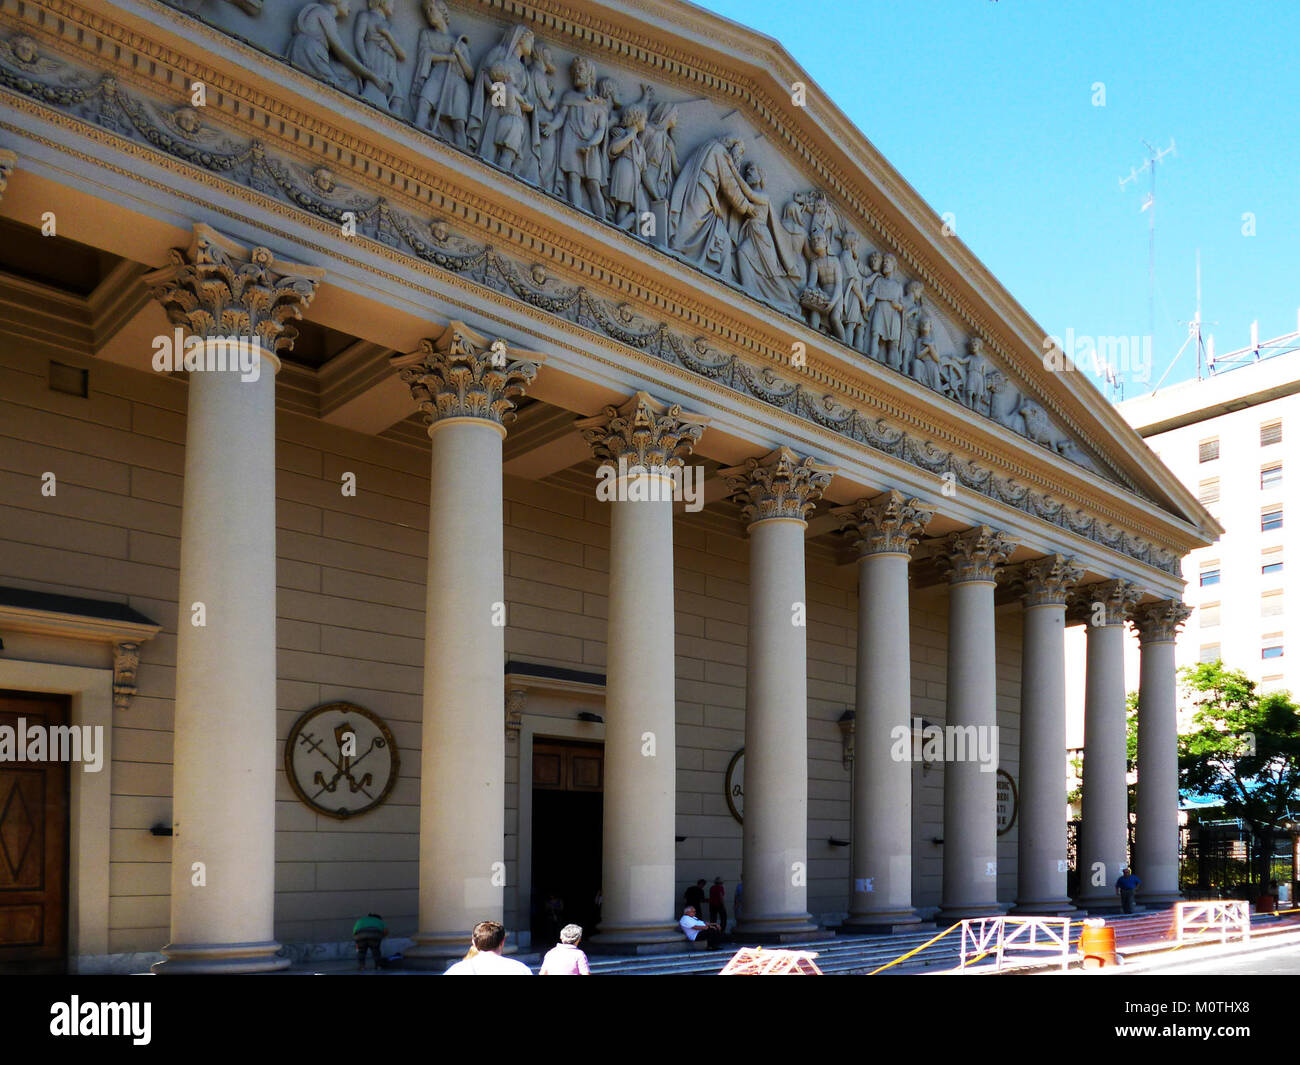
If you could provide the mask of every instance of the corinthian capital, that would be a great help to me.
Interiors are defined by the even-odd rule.
[[[1006,561],[1016,546],[1016,542],[988,526],[978,526],[964,532],[949,534],[944,543],[944,549],[938,560],[941,568],[948,573],[951,584],[975,581],[995,581],[999,569]]]
[[[782,445],[763,458],[749,458],[741,465],[718,471],[726,481],[730,495],[742,508],[743,520],[749,525],[777,518],[803,520],[819,499],[833,476],[834,468],[818,463],[810,457],[801,458],[792,450]]]
[[[298,332],[294,323],[301,318],[325,273],[322,269],[280,261],[266,247],[247,248],[203,224],[196,224],[189,249],[171,249],[171,265],[145,275],[143,281],[162,304],[170,322],[193,336],[211,339],[237,337],[256,339],[263,353],[273,354],[291,349]]]
[[[629,469],[662,470],[681,465],[697,443],[708,423],[708,419],[683,412],[680,405],[665,405],[643,392],[637,392],[620,406],[606,406],[601,414],[577,421],[576,426],[598,460],[624,466]]]
[[[1055,554],[1028,561],[1021,566],[1013,579],[1015,587],[1022,590],[1024,607],[1051,605],[1063,606],[1067,604],[1072,589],[1083,576],[1083,570],[1074,564],[1074,560],[1060,554]]]
[[[1192,613],[1192,609],[1178,600],[1165,600],[1150,604],[1145,604],[1136,608],[1133,614],[1133,620],[1143,644],[1150,643],[1171,642],[1176,639],[1178,629]]]
[[[1071,616],[1095,627],[1107,627],[1124,625],[1144,591],[1129,580],[1114,579],[1085,586],[1075,592],[1071,601]]]
[[[907,498],[898,490],[891,490],[871,499],[863,499],[852,505],[836,509],[834,513],[843,520],[843,529],[860,556],[879,554],[910,554],[920,534],[933,518],[933,513],[925,509],[918,498]]]
[[[2,197],[7,187],[8,180],[16,166],[17,156],[12,150],[0,149],[0,197]]]
[[[451,322],[436,339],[424,339],[414,353],[391,357],[390,364],[408,386],[431,434],[440,422],[453,418],[478,418],[503,427],[514,417],[515,400],[533,380],[544,357],[535,353],[514,352],[501,340],[488,340],[460,322]]]

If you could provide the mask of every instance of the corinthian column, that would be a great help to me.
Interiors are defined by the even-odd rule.
[[[1138,719],[1137,772],[1137,817],[1134,852],[1134,870],[1141,881],[1139,899],[1145,905],[1163,906],[1179,901],[1178,854],[1178,776],[1175,644],[1178,629],[1191,613],[1190,608],[1175,599],[1138,607],[1134,621],[1140,637],[1141,657]]]
[[[1115,909],[1121,904],[1114,885],[1127,861],[1128,837],[1126,692],[1124,670],[1124,623],[1141,593],[1130,581],[1112,580],[1080,588],[1075,598],[1075,611],[1087,624],[1085,707],[1085,739],[1082,784],[1082,811],[1077,856],[1080,886],[1076,904],[1091,911]]]
[[[673,474],[693,448],[708,423],[639,391],[618,407],[609,406],[599,415],[576,423],[603,468],[611,510],[606,697],[605,778],[603,821],[603,902],[597,945],[625,949],[666,949],[681,941],[675,922],[675,670],[672,525]]]
[[[291,348],[298,319],[313,297],[324,271],[279,261],[265,247],[246,248],[200,224],[188,250],[173,249],[171,265],[143,278],[186,343],[173,364],[189,368],[180,563],[175,716],[170,940],[154,970],[161,973],[255,972],[287,967],[274,938],[274,878],[276,698],[275,375],[281,363],[275,352]]]
[[[1015,913],[1023,915],[1074,914],[1067,892],[1067,792],[1065,772],[1066,729],[1065,716],[1065,611],[1069,592],[1081,577],[1083,571],[1059,553],[1026,563],[1019,574],[1024,586],[1024,622],[1021,683],[1021,720],[1018,857],[1018,886]]]
[[[418,930],[405,957],[435,959],[463,955],[471,929],[479,921],[503,919],[505,762],[503,665],[505,640],[502,445],[517,397],[534,378],[542,356],[513,352],[500,340],[490,342],[459,322],[451,322],[436,340],[424,340],[416,352],[390,360],[423,414],[431,441],[430,511],[426,601],[422,732]]]
[[[856,678],[855,745],[852,791],[852,846],[849,914],[843,930],[886,931],[921,921],[912,904],[912,761],[893,757],[900,736],[911,746],[911,694],[908,566],[918,536],[934,516],[917,499],[891,491],[835,512],[845,517],[845,531],[859,554],[858,631]]]
[[[743,834],[744,911],[741,933],[775,941],[816,929],[807,910],[807,659],[805,580],[805,518],[830,482],[833,470],[782,446],[764,457],[721,471],[734,500],[740,504],[749,536],[750,587],[745,735],[745,804]]]
[[[950,574],[946,731],[955,740],[946,753],[944,785],[944,840],[942,914],[945,921],[1003,913],[997,897],[996,765],[997,755],[994,587],[998,570],[1014,550],[1014,542],[985,525],[948,537],[941,561]],[[981,761],[980,750],[991,756],[991,760]],[[965,750],[954,749],[959,739]]]

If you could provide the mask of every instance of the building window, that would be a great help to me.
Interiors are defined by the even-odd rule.
[[[1200,608],[1200,624],[1201,628],[1215,627],[1220,624],[1220,602],[1202,604]]]
[[[1261,574],[1265,575],[1272,574],[1278,574],[1283,572],[1283,559],[1280,547],[1263,552],[1261,567]]]
[[[1200,646],[1199,662],[1204,663],[1214,662],[1221,658],[1221,645],[1218,643],[1206,644]]]
[[[1280,419],[1275,421],[1261,424],[1260,429],[1260,446],[1267,446],[1280,443],[1282,439],[1282,423]]]
[[[1278,530],[1283,527],[1283,509],[1281,505],[1277,505],[1263,510],[1261,514],[1261,531],[1269,531]]]
[[[1270,692],[1280,690],[1283,684],[1283,676],[1279,674],[1267,676],[1262,678],[1260,687],[1262,692]]]
[[[1204,505],[1218,502],[1220,498],[1220,482],[1218,477],[1200,481],[1198,496],[1198,501]]]
[[[1283,593],[1281,589],[1263,592],[1261,599],[1261,616],[1277,616],[1283,614]]]
[[[1282,484],[1282,462],[1276,462],[1262,468],[1260,476],[1260,489],[1266,489],[1280,488]]]
[[[1262,649],[1261,655],[1262,659],[1278,659],[1284,657],[1284,651],[1282,643],[1275,643],[1273,644],[1265,645]]]
[[[1219,439],[1216,437],[1210,439],[1201,441],[1199,445],[1199,462],[1204,463],[1219,459]]]
[[[1202,567],[1199,576],[1199,583],[1201,587],[1219,584],[1221,574],[1219,563],[1215,562]]]

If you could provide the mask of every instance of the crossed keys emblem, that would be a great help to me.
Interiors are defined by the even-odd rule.
[[[365,751],[357,756],[346,752],[349,746],[355,751],[356,733],[352,725],[345,720],[333,729],[334,739],[340,756],[337,761],[327,753],[322,742],[309,732],[300,732],[299,743],[327,760],[335,769],[333,776],[326,780],[324,772],[318,769],[313,778],[313,783],[321,786],[311,797],[316,800],[323,792],[335,793],[341,779],[345,777],[351,794],[360,792],[370,799],[375,798],[368,789],[373,783],[373,775],[368,772],[358,780],[353,773],[354,768],[376,749],[385,747],[385,740],[380,736],[373,737]],[[350,746],[347,741],[349,736],[352,741]]]
[[[285,748],[285,767],[291,786],[302,801],[316,811],[338,819],[345,819],[367,811],[382,803],[392,789],[398,773],[398,755],[392,735],[386,724],[371,712],[349,703],[332,703],[308,711],[292,726]],[[374,732],[366,745],[359,749],[362,718],[373,726]]]

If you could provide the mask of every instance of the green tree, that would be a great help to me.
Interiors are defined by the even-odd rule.
[[[1179,737],[1180,788],[1183,792],[1221,797],[1224,815],[1244,821],[1256,839],[1255,870],[1261,884],[1267,877],[1273,837],[1300,794],[1300,709],[1287,692],[1257,693],[1255,683],[1240,671],[1227,669],[1218,661],[1180,669],[1182,686],[1198,705],[1192,719],[1193,731]]]

